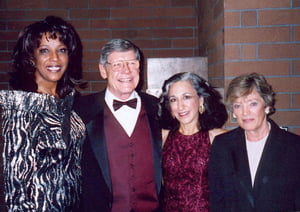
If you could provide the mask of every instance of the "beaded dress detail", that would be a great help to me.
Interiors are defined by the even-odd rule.
[[[210,141],[208,132],[204,132],[200,131],[192,135],[184,135],[179,132],[179,131],[171,132],[168,136],[162,151],[163,178],[164,186],[164,200],[163,202],[164,212],[207,212],[209,207],[208,204],[209,200],[208,187],[208,162],[210,147]]]

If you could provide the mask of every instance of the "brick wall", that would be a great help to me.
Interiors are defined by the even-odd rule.
[[[274,89],[277,93],[277,101],[276,105],[277,111],[272,117],[279,125],[288,126],[290,131],[300,134],[300,32],[300,8],[299,0],[254,0],[250,1],[230,0],[224,0],[224,65],[225,87],[233,77],[239,74],[253,72],[257,72],[265,75],[268,81],[272,84]]]
[[[209,73],[209,79],[211,83],[217,86],[226,88],[231,79],[238,75],[245,73],[256,72],[264,74],[277,93],[277,100],[276,105],[277,111],[272,117],[277,123],[283,126],[287,126],[290,131],[300,134],[300,24],[300,0],[254,0],[250,1],[242,0],[202,0],[199,4],[199,42],[200,54],[208,55]],[[229,121],[227,127],[235,127],[236,123]]]
[[[11,61],[10,56],[18,34],[23,27],[48,15],[57,15],[73,23],[82,38],[84,49],[84,77],[89,83],[89,88],[83,92],[93,92],[105,87],[105,82],[100,79],[97,67],[100,47],[110,39],[120,37],[132,40],[142,49],[146,58],[151,57],[175,57],[208,56],[210,82],[219,87],[225,87],[233,77],[242,73],[255,71],[264,74],[273,85],[278,94],[277,111],[273,118],[281,125],[288,126],[290,130],[300,134],[300,79],[300,46],[300,20],[299,16],[300,0],[200,0],[125,0],[0,0],[0,89],[7,88],[7,72],[10,68]],[[3,204],[3,198],[0,194],[0,204]],[[3,183],[0,183],[0,193],[2,189]],[[227,126],[236,126],[233,122]],[[4,211],[3,206],[0,211]]]
[[[99,51],[100,47],[110,39],[119,37],[131,40],[140,47],[146,58],[153,57],[184,57],[199,56],[198,43],[197,0],[130,0],[35,0],[0,0],[0,89],[4,89],[8,88],[7,81],[8,81],[7,72],[10,68],[11,59],[10,55],[18,34],[23,27],[48,15],[57,15],[71,22],[75,27],[81,36],[84,47],[84,77],[89,83],[88,88],[84,91],[85,93],[92,92],[102,89],[105,85],[105,81],[101,80],[98,70],[98,65]],[[2,180],[0,186],[0,191],[2,195],[3,186]],[[3,196],[0,195],[0,204],[3,204]],[[4,210],[3,206],[0,211]],[[144,76],[148,76],[145,72]]]

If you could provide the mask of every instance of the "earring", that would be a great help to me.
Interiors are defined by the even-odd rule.
[[[205,109],[203,105],[200,105],[199,108],[199,113],[202,114],[204,113]]]
[[[232,116],[235,120],[237,118],[235,114],[233,113],[232,112]]]
[[[269,114],[269,108],[265,108],[265,113],[268,114]]]

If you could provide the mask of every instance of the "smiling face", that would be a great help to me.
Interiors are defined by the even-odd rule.
[[[253,89],[253,91],[249,94],[248,95],[237,98],[233,103],[232,107],[234,116],[236,116],[237,121],[240,127],[244,129],[246,132],[256,132],[258,133],[264,129],[268,126],[267,122],[266,113],[270,109],[266,105],[263,99],[255,89]]]
[[[122,52],[112,52],[108,57],[108,63],[106,66],[99,64],[100,73],[103,78],[108,80],[107,87],[111,93],[120,99],[124,100],[128,99],[137,86],[139,82],[139,61],[136,65],[136,56],[133,50]],[[116,63],[120,66],[114,67]],[[133,60],[133,63],[129,62]]]
[[[54,39],[49,38],[49,35],[44,34],[41,39],[40,46],[34,50],[34,56],[35,60],[31,62],[35,64],[36,69],[35,74],[35,79],[38,86],[38,90],[46,90],[42,87],[50,87],[54,89],[56,88],[57,82],[61,79],[67,68],[69,60],[68,52],[67,48],[58,38]]]
[[[170,86],[169,92],[168,94],[170,107],[172,115],[178,120],[181,126],[182,127],[186,127],[197,128],[198,126],[199,110],[199,106],[203,104],[203,98],[199,98],[195,89],[194,89],[189,81],[178,81]]]

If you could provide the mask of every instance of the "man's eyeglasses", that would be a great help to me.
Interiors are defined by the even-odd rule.
[[[131,70],[134,69],[138,69],[139,67],[139,60],[135,59],[131,60],[121,60],[115,61],[111,63],[107,62],[108,65],[111,65],[112,69],[112,71],[116,72],[121,70],[123,69],[125,65]]]

